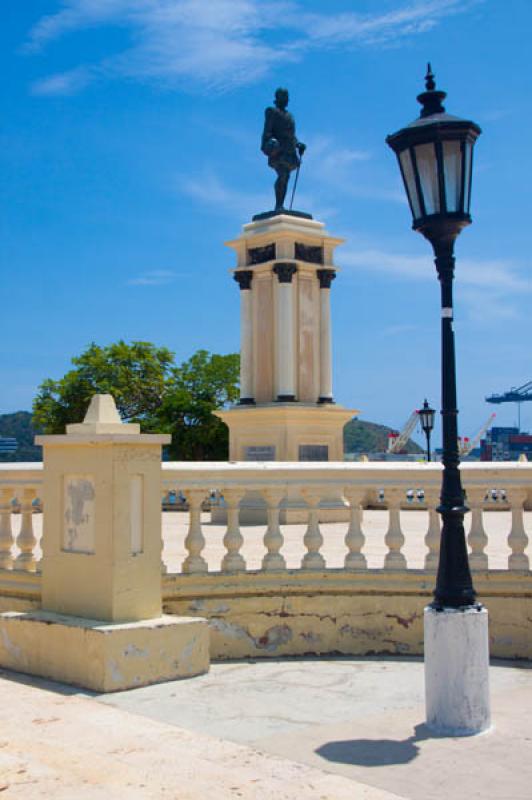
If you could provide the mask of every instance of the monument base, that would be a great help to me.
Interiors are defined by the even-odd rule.
[[[484,607],[448,608],[438,611],[429,606],[424,610],[424,644],[426,711],[427,726],[437,734],[448,736],[466,736],[480,733],[490,727],[489,664],[488,613]]]
[[[245,405],[215,412],[229,428],[230,436],[229,461],[275,461],[288,462],[311,461],[343,461],[343,427],[357,412],[335,404],[327,404],[292,402],[285,403],[275,402],[255,406]]]
[[[283,215],[306,219],[313,219],[312,215],[306,212],[290,209],[281,208],[281,209],[273,210],[256,214],[252,216],[252,221],[258,221],[271,218],[277,216]]]
[[[125,623],[113,623],[70,616],[45,611],[27,612],[9,612],[0,614],[0,665],[5,668],[70,684],[101,693],[118,691],[203,674],[209,670],[209,635],[207,621],[201,618],[188,618],[165,615],[157,618]]]

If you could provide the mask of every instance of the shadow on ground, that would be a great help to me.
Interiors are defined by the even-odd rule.
[[[420,749],[416,743],[424,740],[445,737],[432,733],[425,724],[419,724],[414,729],[414,734],[405,740],[381,739],[364,739],[344,740],[328,742],[315,750],[318,755],[331,762],[369,767],[377,767],[411,763],[419,754]]]

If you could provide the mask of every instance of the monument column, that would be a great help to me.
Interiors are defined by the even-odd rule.
[[[297,269],[295,264],[288,262],[277,262],[272,269],[278,278],[278,311],[276,337],[276,349],[277,383],[278,389],[277,402],[290,402],[295,401],[295,372],[294,349],[294,334],[293,291],[292,278]]]
[[[240,286],[240,339],[241,343],[240,352],[240,405],[251,405],[255,403],[253,381],[253,370],[252,366],[253,346],[252,301],[251,285],[254,273],[250,270],[241,270],[234,273],[234,278]]]
[[[330,289],[332,281],[336,276],[334,269],[321,269],[317,271],[320,287],[320,382],[319,403],[333,403],[332,378],[332,346],[331,329],[330,306]]]

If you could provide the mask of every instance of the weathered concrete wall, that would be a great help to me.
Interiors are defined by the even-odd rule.
[[[297,572],[274,576],[276,591],[271,577],[261,573],[232,576],[212,575],[208,577],[209,589],[205,591],[204,579],[187,580],[190,576],[168,577],[165,582],[164,607],[166,613],[207,617],[211,630],[211,658],[216,659],[335,653],[365,655],[376,653],[418,655],[423,654],[423,608],[430,602],[433,577],[414,571],[391,575],[382,572],[354,573],[328,571],[310,576]],[[490,616],[490,650],[493,657],[532,659],[532,580],[530,575],[512,575],[502,571],[477,574],[476,583],[480,599],[488,608]]]
[[[213,659],[335,653],[358,655],[377,653],[420,655],[423,651],[423,609],[430,601],[435,575],[418,570],[396,571],[369,570],[362,572],[335,570],[308,572],[296,570],[276,573],[250,572],[232,575],[166,575],[163,579],[163,600],[165,613],[209,618],[211,633],[211,655]],[[493,657],[532,659],[532,574],[493,570],[474,573],[474,580],[480,599],[489,610],[490,650]],[[0,611],[28,611],[40,607],[40,575],[0,571]]]

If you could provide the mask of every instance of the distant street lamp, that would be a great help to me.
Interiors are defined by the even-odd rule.
[[[420,118],[387,138],[387,143],[396,153],[413,219],[413,229],[420,232],[432,245],[441,290],[443,474],[439,512],[443,518],[438,571],[433,603],[425,612],[425,669],[427,696],[427,721],[439,730],[475,733],[489,726],[487,611],[477,604],[469,566],[463,520],[467,510],[460,476],[457,422],[456,377],[452,292],[455,260],[454,243],[461,230],[471,223],[470,208],[473,148],[481,130],[474,122],[448,115],[442,105],[447,93],[436,90],[433,72],[429,63],[426,78],[426,90],[416,98],[422,107]],[[474,677],[471,664],[478,658],[480,663]],[[452,684],[453,674],[459,683],[460,691]],[[470,616],[455,613],[468,612]]]
[[[426,399],[425,398],[423,406],[418,412],[420,420],[421,426],[425,434],[427,443],[427,461],[431,462],[430,437],[431,433],[434,427],[435,410],[430,407]]]

